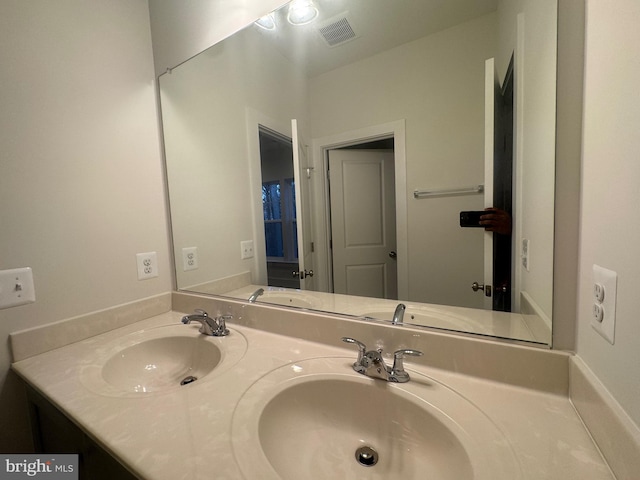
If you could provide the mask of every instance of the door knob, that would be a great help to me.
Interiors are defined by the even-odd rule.
[[[485,294],[485,296],[490,297],[491,295],[491,289],[492,289],[491,285],[486,285],[480,284],[477,282],[473,282],[471,286],[472,289],[475,293],[479,290],[483,290]]]
[[[395,259],[397,258],[397,253],[394,251],[390,251],[392,252],[388,252],[390,253],[388,254],[390,258]]]
[[[307,277],[313,277],[314,273],[313,270],[305,270],[301,271],[293,271],[292,274],[293,278],[298,278],[302,280]]]

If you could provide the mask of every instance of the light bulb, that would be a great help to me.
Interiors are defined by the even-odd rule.
[[[311,0],[295,0],[289,5],[287,20],[293,25],[304,25],[309,23],[317,17],[318,13],[317,9]]]
[[[259,19],[255,22],[254,23],[258,26],[264,29],[269,30],[274,30],[276,27],[275,21],[274,17],[272,13],[269,14],[264,16]]]

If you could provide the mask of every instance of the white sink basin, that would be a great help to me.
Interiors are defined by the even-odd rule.
[[[320,302],[316,299],[310,296],[298,292],[274,291],[265,291],[256,301],[284,306],[290,306],[302,308],[320,308]]]
[[[95,392],[105,395],[124,396],[138,396],[144,394],[161,393],[194,385],[208,377],[214,372],[218,374],[228,369],[240,360],[246,351],[247,345],[245,338],[233,329],[229,335],[224,337],[214,337],[202,335],[198,331],[199,325],[184,325],[180,324],[156,328],[131,334],[99,351],[91,364],[83,367],[81,374],[82,383]]]
[[[490,480],[500,475],[515,480],[520,478],[520,469],[506,440],[493,423],[472,404],[449,388],[415,372],[411,372],[412,380],[405,384],[393,384],[365,377],[352,371],[353,358],[325,358],[307,360],[275,370],[254,384],[245,394],[237,406],[232,422],[232,441],[234,452],[245,478],[296,480],[301,479],[309,480],[333,478],[391,479]]]
[[[461,330],[473,333],[483,333],[487,328],[475,320],[464,316],[429,308],[407,305],[403,319],[403,323],[412,325],[425,326],[456,331]],[[361,316],[386,320],[392,320],[396,305],[391,306],[383,306],[357,312]]]
[[[103,377],[107,383],[124,390],[136,392],[148,392],[162,390],[175,386],[192,379],[200,379],[212,371],[220,362],[222,354],[218,346],[200,337],[173,336],[147,340],[122,350],[110,358],[103,367]]]

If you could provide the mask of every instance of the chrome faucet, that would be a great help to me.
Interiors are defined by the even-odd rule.
[[[403,323],[403,319],[406,308],[406,307],[403,303],[399,303],[396,308],[393,315],[392,320],[392,324],[395,325],[402,325]]]
[[[404,369],[403,360],[405,355],[416,356],[424,355],[421,351],[406,349],[399,350],[394,353],[394,359],[393,366],[389,367],[385,362],[382,356],[382,349],[367,351],[367,347],[361,342],[352,338],[346,337],[342,337],[343,342],[355,344],[358,348],[358,357],[356,361],[353,365],[353,369],[359,373],[370,377],[384,380],[390,382],[404,383],[410,380],[409,374]]]
[[[214,336],[224,336],[229,335],[229,331],[226,327],[226,321],[231,319],[232,315],[226,315],[215,317],[210,317],[206,311],[200,309],[196,309],[194,314],[184,316],[181,320],[183,324],[188,324],[195,320],[201,324],[199,332],[205,335]]]
[[[255,291],[249,296],[248,300],[250,303],[254,303],[257,299],[260,296],[264,294],[264,289],[262,288],[260,288]]]

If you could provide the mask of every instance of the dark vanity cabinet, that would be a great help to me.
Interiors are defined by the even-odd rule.
[[[42,395],[30,386],[26,384],[26,389],[35,453],[58,454],[79,454],[79,480],[135,480],[140,478],[133,474],[120,463],[103,448]]]

